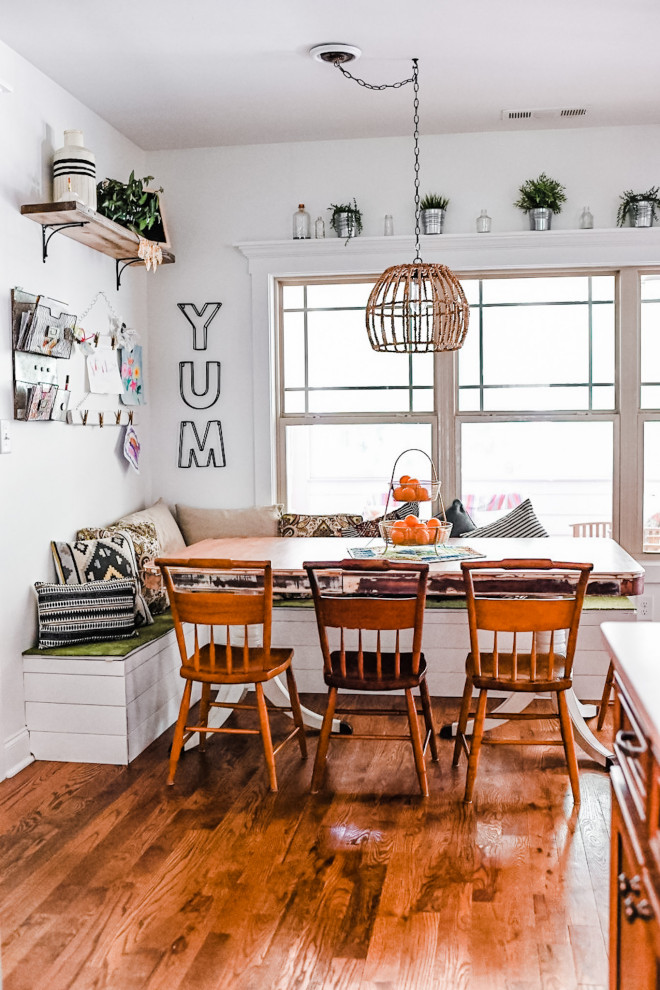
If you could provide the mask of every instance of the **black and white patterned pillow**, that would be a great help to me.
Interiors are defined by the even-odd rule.
[[[378,523],[384,519],[389,520],[403,519],[410,514],[417,515],[419,508],[419,502],[409,502],[401,505],[396,509],[384,516],[373,520],[364,520],[356,525],[343,529],[341,535],[346,538],[354,538],[365,537],[372,538],[381,536]]]
[[[121,639],[137,635],[135,631],[135,608],[136,580],[131,578],[118,580],[100,581],[84,584],[56,584],[40,582],[35,584],[38,606],[39,648],[67,646],[83,643]]]
[[[527,499],[505,516],[492,523],[464,534],[464,538],[489,537],[499,538],[516,537],[545,537],[549,535],[537,518],[530,500]]]
[[[72,543],[52,541],[51,546],[58,580],[61,584],[72,585],[80,585],[98,581],[114,581],[124,579],[133,579],[138,589],[138,567],[132,540],[126,535],[115,533],[106,537],[86,540],[78,539]],[[152,624],[154,620],[142,593],[136,589],[135,604],[135,627]]]

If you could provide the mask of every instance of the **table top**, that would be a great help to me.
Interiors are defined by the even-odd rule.
[[[602,634],[614,663],[615,669],[622,683],[646,734],[652,741],[656,753],[660,755],[660,622],[606,622],[601,625]]]
[[[547,538],[472,538],[449,540],[451,546],[467,546],[492,560],[547,558],[565,562],[592,562],[594,566],[587,594],[610,595],[638,595],[643,589],[644,568],[613,540],[602,538],[551,537]],[[270,560],[273,564],[275,589],[279,592],[310,593],[302,565],[304,561],[340,560],[349,557],[350,547],[382,546],[381,542],[367,539],[317,538],[246,537],[203,540],[172,556],[183,560],[197,558]],[[441,560],[430,564],[429,593],[436,595],[464,595],[460,560]]]

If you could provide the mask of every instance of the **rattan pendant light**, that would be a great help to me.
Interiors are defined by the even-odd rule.
[[[469,308],[463,289],[454,273],[444,265],[423,262],[420,251],[419,140],[419,78],[418,59],[412,59],[413,69],[412,78],[397,83],[375,86],[353,76],[346,70],[342,63],[351,59],[336,51],[319,56],[326,61],[332,61],[343,74],[369,89],[399,88],[409,82],[413,82],[414,96],[414,145],[415,257],[412,263],[397,265],[386,269],[377,280],[370,294],[366,308],[366,327],[373,350],[389,352],[419,353],[457,350],[462,346],[467,332],[469,320]]]

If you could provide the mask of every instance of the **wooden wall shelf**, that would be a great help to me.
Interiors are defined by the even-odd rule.
[[[73,200],[55,203],[27,204],[21,206],[21,214],[42,225],[42,256],[44,263],[48,255],[48,245],[51,238],[57,233],[61,233],[80,242],[97,251],[115,259],[118,289],[124,267],[145,264],[137,255],[139,237],[131,231],[77,201]],[[175,262],[175,256],[169,247],[162,246],[162,264],[170,264]]]

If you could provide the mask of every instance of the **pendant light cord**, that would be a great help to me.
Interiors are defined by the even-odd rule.
[[[414,263],[422,263],[420,243],[420,203],[419,180],[420,165],[419,154],[419,96],[418,59],[412,59],[413,71],[411,78],[389,84],[371,84],[362,79],[351,74],[338,59],[332,63],[345,77],[354,81],[366,89],[377,91],[381,91],[388,88],[399,89],[409,83],[413,83],[414,97],[413,105],[414,109],[414,178],[415,228],[415,254]]]

